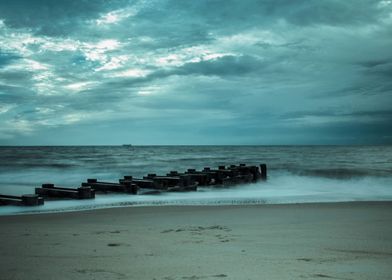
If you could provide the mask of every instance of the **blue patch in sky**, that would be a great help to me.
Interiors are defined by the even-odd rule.
[[[87,60],[85,56],[81,54],[80,54],[73,56],[71,59],[71,61],[72,65],[76,65],[85,63]]]
[[[6,52],[2,52],[0,49],[0,67],[6,66],[12,63],[13,61],[21,58],[21,56],[12,53]]]

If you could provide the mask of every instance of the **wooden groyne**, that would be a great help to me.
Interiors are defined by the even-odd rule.
[[[189,169],[182,173],[175,171],[171,171],[164,176],[161,176],[154,173],[150,173],[142,178],[135,178],[132,176],[124,176],[118,183],[98,182],[97,179],[88,179],[86,183],[82,183],[82,186],[89,186],[98,191],[107,192],[122,192],[135,194],[146,193],[146,190],[165,191],[169,192],[174,191],[196,191],[198,187],[222,187],[239,184],[249,183],[267,179],[267,168],[265,163],[258,166],[248,166],[244,164],[238,165],[220,166],[216,170],[206,166],[203,170]]]
[[[40,187],[35,189],[35,194],[19,196],[0,195],[0,205],[24,205],[28,206],[41,205],[44,203],[44,199],[94,199],[96,192],[103,193],[123,193],[135,195],[138,194],[156,194],[164,192],[183,192],[196,191],[200,187],[212,187],[216,188],[256,182],[267,179],[267,168],[266,164],[254,165],[238,164],[240,165],[220,166],[215,170],[205,166],[202,170],[190,169],[181,173],[175,170],[171,171],[165,175],[158,175],[153,172],[142,178],[135,178],[132,176],[126,175],[116,183],[112,182],[103,182],[93,178],[88,179],[77,188],[70,188],[58,187],[53,184],[49,183],[44,184]]]

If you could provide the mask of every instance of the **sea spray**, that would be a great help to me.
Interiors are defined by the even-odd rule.
[[[250,164],[268,163],[269,172],[267,182],[218,189],[212,188],[200,188],[197,192],[142,196],[124,195],[98,195],[94,201],[50,201],[36,209],[28,209],[21,207],[0,207],[0,214],[18,213],[28,211],[69,211],[110,207],[128,206],[193,205],[215,205],[279,203],[323,202],[370,200],[392,200],[392,146],[232,146],[169,146],[135,147],[131,150],[116,145],[108,147],[0,147],[0,193],[21,194],[34,192],[34,188],[48,182],[65,187],[77,187],[90,176],[105,181],[116,182],[125,175],[141,177],[149,173],[165,174],[171,170],[184,171],[188,168],[201,169],[206,166],[216,166],[243,162]]]

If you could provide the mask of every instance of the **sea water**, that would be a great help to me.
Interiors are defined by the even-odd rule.
[[[77,187],[88,178],[96,178],[101,181],[116,182],[125,175],[131,175],[137,178],[142,177],[149,173],[163,175],[172,170],[183,171],[189,168],[201,169],[208,166],[214,168],[218,166],[244,163],[251,165],[268,164],[268,181],[241,185],[225,188],[199,188],[198,192],[180,193],[169,193],[158,195],[136,195],[119,194],[97,195],[95,200],[75,200],[47,201],[44,206],[30,207],[0,206],[0,214],[57,211],[68,211],[133,205],[137,206],[150,205],[216,205],[278,203],[367,201],[392,200],[392,146],[55,146],[48,147],[0,147],[0,194],[20,195],[34,192],[34,188],[48,182],[65,187]]]

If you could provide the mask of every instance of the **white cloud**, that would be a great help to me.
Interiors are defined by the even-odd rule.
[[[147,75],[152,72],[147,70],[142,69],[130,68],[132,69],[127,69],[123,71],[118,72],[111,74],[111,77],[133,77],[138,78],[147,76]]]
[[[13,119],[15,120],[11,120],[9,124],[9,129],[15,131],[19,133],[25,134],[29,134],[34,131],[35,126],[34,123],[34,122],[24,119]]]
[[[112,11],[107,13],[103,15],[98,19],[94,22],[99,26],[104,26],[112,24],[116,24],[125,19],[136,15],[138,10],[133,7],[128,7],[130,8],[125,8]]]
[[[120,44],[117,40],[111,39],[106,39],[108,40],[103,40],[98,42],[92,49],[97,48],[95,49],[105,50],[103,51],[113,50],[119,48]]]
[[[248,30],[244,32],[234,34],[234,35],[225,36],[217,37],[216,44],[225,49],[227,48],[230,49],[234,48],[234,49],[238,48],[242,46],[246,46],[253,45],[259,43],[273,45],[278,45],[285,44],[286,40],[281,36],[274,32],[270,30],[258,29],[251,29],[253,30]]]
[[[36,107],[35,109],[39,114],[43,114],[45,115],[50,114],[56,111],[52,108],[44,107]]]
[[[110,70],[112,70],[120,68],[129,60],[129,56],[125,55],[119,55],[121,56],[112,57],[110,58],[108,62],[107,62],[102,66],[95,69],[95,71]]]
[[[384,1],[380,1],[378,4],[379,9],[380,8],[384,8],[389,7],[392,5],[392,1],[390,0],[382,0]]]
[[[40,48],[41,51],[52,51],[56,52],[69,51],[77,51],[82,45],[83,44],[79,41],[68,38],[64,39],[50,38],[45,38]]]
[[[83,43],[80,48],[80,49],[84,54],[88,60],[92,61],[96,61],[102,64],[107,64],[110,59],[110,58],[107,54],[107,52],[113,51],[120,48],[121,44],[119,41],[112,39],[108,39],[106,40],[102,40],[96,43]]]
[[[77,92],[79,91],[88,89],[93,87],[96,83],[97,82],[79,82],[70,84],[64,86],[65,89],[70,90]]]
[[[70,113],[72,114],[67,114],[62,117],[62,121],[63,120],[65,124],[70,124],[75,123],[80,121],[84,118],[84,114],[82,113]]]
[[[154,58],[152,64],[158,67],[178,67],[183,65],[187,63],[191,63],[203,61],[210,60],[230,55],[234,55],[233,52],[222,51],[213,44],[208,45],[204,44],[190,47],[181,48],[170,50],[169,54],[166,53],[164,54],[157,53]]]
[[[3,114],[8,112],[13,109],[16,105],[15,104],[11,105],[0,104],[0,114]]]
[[[39,70],[48,70],[49,68],[49,66],[34,60],[30,59],[25,59],[25,66],[27,66],[27,69],[30,70],[34,71]]]

